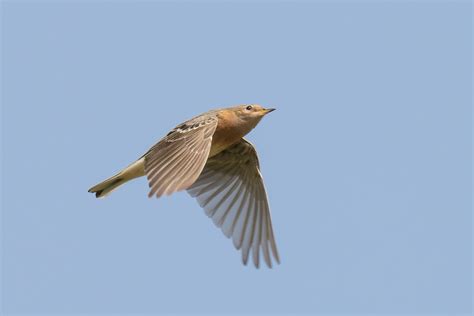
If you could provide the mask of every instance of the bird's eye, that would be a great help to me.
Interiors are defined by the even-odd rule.
[[[251,111],[253,107],[250,105],[246,107],[246,110],[250,111],[250,109]]]

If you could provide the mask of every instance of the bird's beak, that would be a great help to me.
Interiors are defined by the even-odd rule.
[[[277,109],[274,108],[270,108],[263,110],[266,112],[264,113],[265,115]]]

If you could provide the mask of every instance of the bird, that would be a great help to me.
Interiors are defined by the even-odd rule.
[[[150,190],[147,197],[160,197],[184,190],[196,199],[205,212],[222,231],[226,237],[231,238],[236,249],[241,251],[243,264],[247,265],[250,254],[255,267],[259,269],[261,253],[267,266],[272,269],[272,257],[278,265],[280,261],[273,231],[268,199],[261,172],[256,149],[244,136],[254,129],[264,116],[276,109],[255,104],[246,104],[212,110],[179,124],[138,159],[113,176],[89,189],[88,192],[95,193],[97,198],[105,197],[120,186],[135,178],[146,176]]]

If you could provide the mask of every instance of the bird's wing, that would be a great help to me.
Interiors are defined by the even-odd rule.
[[[271,253],[278,264],[279,258],[273,233],[268,202],[263,180],[259,168],[258,158],[255,148],[243,138],[241,141],[208,160],[200,176],[187,191],[191,196],[196,197],[201,207],[203,207],[206,213],[227,237],[232,237],[234,245],[237,249],[242,249],[242,261],[246,265],[251,250],[254,264],[258,269],[260,251],[262,251],[264,260],[268,266],[272,267]]]
[[[215,115],[208,115],[204,117],[197,117],[178,126],[149,150],[145,155],[145,171],[150,187],[149,197],[167,195],[188,188],[196,181],[204,167],[208,158],[214,133],[217,125],[217,119]]]

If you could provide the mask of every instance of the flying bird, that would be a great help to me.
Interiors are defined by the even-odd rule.
[[[243,137],[253,129],[265,115],[273,111],[256,104],[242,105],[210,111],[195,117],[177,126],[147,151],[144,155],[115,175],[89,189],[98,198],[104,197],[123,184],[138,177],[146,176],[150,189],[148,197],[168,195],[178,191],[185,190],[196,199],[206,213],[228,238],[232,239],[234,246],[242,251],[242,261],[246,266],[251,252],[254,265],[259,268],[261,253],[268,267],[272,268],[272,256],[277,263],[280,263],[272,226],[268,200],[259,164],[257,153],[253,145]]]

